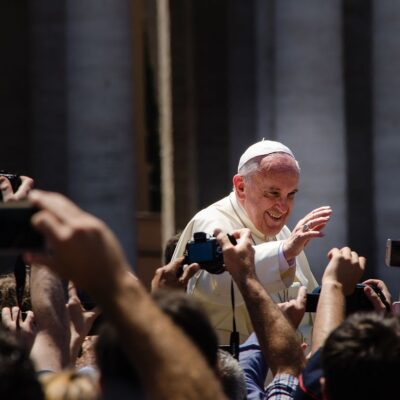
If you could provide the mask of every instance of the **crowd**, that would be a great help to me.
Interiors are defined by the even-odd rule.
[[[293,206],[299,178],[300,168],[291,151],[280,143],[264,141],[252,146],[241,156],[232,194],[197,214],[179,237],[174,237],[167,252],[167,264],[156,270],[149,293],[134,274],[116,237],[102,221],[86,212],[62,195],[34,189],[32,179],[21,176],[21,184],[14,191],[8,178],[0,176],[0,189],[4,203],[26,199],[39,210],[31,219],[32,226],[45,237],[46,251],[24,253],[23,262],[27,278],[25,284],[15,283],[12,275],[3,276],[0,282],[1,314],[0,339],[0,397],[14,399],[287,399],[363,399],[396,398],[398,392],[396,378],[400,369],[400,324],[397,314],[398,302],[394,302],[384,282],[374,279],[365,280],[364,294],[374,311],[346,314],[346,299],[362,279],[367,260],[348,247],[330,249],[322,280],[316,313],[305,313],[308,292],[315,288],[316,283],[303,252],[309,241],[323,236],[323,229],[331,217],[331,207],[318,207],[299,221],[291,233],[285,225]],[[210,273],[197,263],[185,264],[184,245],[197,230],[214,235],[222,251],[225,271],[221,274]],[[240,345],[238,353],[221,350],[237,324]],[[83,290],[97,306],[89,308],[80,294]],[[100,317],[102,321],[99,330],[93,328]],[[230,304],[233,295],[236,303]]]

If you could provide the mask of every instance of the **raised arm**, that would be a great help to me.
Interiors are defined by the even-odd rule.
[[[64,197],[57,194],[36,191],[31,193],[30,200],[42,210],[33,217],[32,222],[37,229],[44,234],[52,252],[53,257],[26,255],[28,259],[44,262],[65,279],[71,279],[79,287],[88,292],[101,307],[107,319],[116,327],[129,359],[137,371],[147,397],[161,399],[179,398],[192,399],[220,399],[225,398],[216,378],[199,352],[183,333],[154,303],[140,282],[131,278],[130,268],[116,238],[106,225],[94,217],[84,212]]]
[[[70,333],[69,318],[66,306],[66,302],[63,285],[59,277],[52,271],[43,265],[32,265],[31,272],[31,301],[37,328],[37,334],[31,352],[31,356],[35,364],[36,370],[44,370],[59,371],[68,366],[70,362],[70,353],[69,349],[70,341]]]
[[[254,260],[254,251],[250,237],[250,232],[247,228],[234,233],[238,241],[236,246],[230,242],[226,234],[219,233],[217,238],[222,246],[226,268],[232,276],[242,294],[249,313],[265,359],[273,374],[288,374],[296,376],[301,372],[305,362],[300,342],[294,329],[277,305],[272,300],[258,279],[255,271]]]
[[[366,259],[363,257],[359,257],[357,253],[353,251],[348,247],[340,249],[334,248],[327,254],[330,261],[325,270],[322,279],[322,286],[317,308],[313,331],[312,352],[314,352],[322,346],[329,335],[345,318],[345,296],[350,295],[354,290],[365,269]]]

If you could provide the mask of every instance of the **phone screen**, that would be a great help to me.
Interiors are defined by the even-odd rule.
[[[0,254],[18,254],[24,251],[38,251],[44,249],[44,240],[41,234],[33,228],[30,221],[33,214],[39,210],[25,201],[21,202],[0,203]]]

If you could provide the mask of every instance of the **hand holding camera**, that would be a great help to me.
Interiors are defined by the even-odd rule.
[[[2,170],[0,172],[0,202],[4,202],[19,201],[25,199],[30,191],[34,187],[34,182],[32,178],[26,176],[22,176],[17,174],[9,173]]]
[[[365,287],[370,287],[379,299],[386,311],[390,311],[390,306],[386,297],[383,293],[381,289],[375,284],[362,284],[357,284],[353,293],[346,296],[346,315],[349,315],[355,312],[360,311],[371,311],[375,309],[375,305],[365,293]],[[321,287],[319,287],[312,293],[308,293],[306,303],[306,312],[316,312],[317,307],[320,293]]]
[[[199,264],[201,269],[203,269],[212,274],[222,274],[225,270],[224,258],[222,249],[216,237],[211,236],[204,232],[195,232],[193,236],[193,240],[188,242],[186,246],[184,263],[189,265],[195,263]],[[236,245],[236,240],[233,235],[227,235],[232,244]]]

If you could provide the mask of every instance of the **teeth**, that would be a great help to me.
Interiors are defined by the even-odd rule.
[[[266,212],[272,217],[278,219],[282,217],[282,214],[275,214],[271,212]]]

